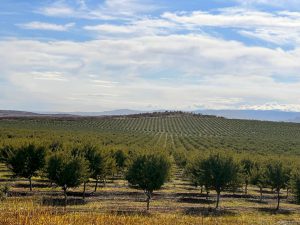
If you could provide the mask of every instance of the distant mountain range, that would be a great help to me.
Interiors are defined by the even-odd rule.
[[[270,121],[274,121],[295,122],[300,122],[300,112],[276,111],[278,110],[198,110],[194,112],[196,113],[200,113],[206,115],[211,115],[220,116],[231,119],[240,119],[255,120]]]
[[[17,117],[76,117],[77,115],[62,113],[39,113],[23,111],[11,110],[0,110],[0,118]]]
[[[261,120],[264,121],[272,121],[295,122],[300,123],[300,112],[291,112],[272,110],[197,110],[192,113],[197,113],[205,115],[211,115],[223,117],[231,119]],[[0,118],[7,117],[65,117],[88,116],[107,116],[128,115],[139,114],[141,113],[162,112],[166,110],[147,111],[143,111],[126,109],[120,109],[116,110],[99,112],[80,112],[58,113],[53,113],[49,112],[45,113],[38,113],[21,111],[7,110],[0,110]]]
[[[69,114],[75,115],[86,116],[109,116],[126,115],[130,115],[143,113],[150,112],[148,111],[142,111],[127,109],[119,109],[117,110],[108,111],[98,112],[70,112]]]

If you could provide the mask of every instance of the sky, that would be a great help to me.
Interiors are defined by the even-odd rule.
[[[82,111],[87,112],[120,109],[153,110],[161,109],[178,110],[213,109],[248,109],[300,111],[300,0],[196,0],[190,1],[176,0],[44,0],[0,0],[0,109],[12,109],[16,110],[66,112]]]

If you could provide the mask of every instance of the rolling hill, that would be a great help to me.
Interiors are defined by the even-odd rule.
[[[204,150],[211,149],[230,149],[240,151],[270,152],[282,154],[286,153],[291,154],[300,154],[300,124],[294,123],[247,120],[227,119],[222,117],[199,115],[190,113],[176,112],[172,113],[169,112],[165,113],[150,113],[125,116],[89,117],[70,117],[66,118],[44,117],[21,118],[7,119],[2,118],[0,121],[0,132],[5,139],[5,134],[10,135],[20,132],[26,136],[38,137],[42,134],[46,136],[51,135],[45,139],[53,139],[57,134],[59,139],[66,136],[72,139],[77,136],[82,137],[85,141],[89,138],[98,139],[104,138],[110,140],[104,142],[112,145],[136,147],[152,147],[154,146],[166,149]]]

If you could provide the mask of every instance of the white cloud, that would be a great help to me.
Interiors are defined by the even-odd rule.
[[[150,104],[152,108],[188,109],[201,105],[206,108],[239,108],[247,106],[249,108],[269,102],[275,102],[288,108],[293,109],[300,104],[299,82],[289,83],[279,82],[273,79],[274,74],[284,79],[286,75],[299,77],[300,65],[299,66],[300,49],[289,50],[271,49],[260,47],[248,47],[241,43],[234,41],[227,41],[202,34],[200,35],[187,35],[147,36],[112,40],[108,39],[82,42],[62,41],[47,42],[23,40],[0,40],[0,69],[1,79],[6,81],[6,88],[0,88],[0,95],[5,96],[6,102],[13,108],[20,108],[25,101],[28,107],[40,110],[39,106],[44,105],[44,110],[71,111],[97,111],[118,108],[126,108],[147,109]],[[156,79],[163,76],[167,79]]]
[[[70,4],[66,1],[56,1],[52,4],[41,8],[36,11],[36,12],[47,16],[60,17],[82,18],[87,19],[101,19],[105,20],[120,19],[126,19],[130,18],[135,17],[139,14],[156,10],[158,6],[154,6],[154,5],[147,1],[141,2],[137,0],[104,0],[100,5],[100,3],[96,6],[89,6],[86,1],[82,0],[76,1],[77,5]]]
[[[202,11],[195,11],[191,13],[163,13],[162,17],[181,24],[197,26],[212,26],[227,27],[246,28],[269,27],[274,27],[293,28],[300,29],[300,21],[292,17],[286,15],[282,16],[276,14],[264,12],[256,11],[251,11],[240,9],[226,9],[228,10],[223,10],[218,14],[212,14],[208,12]]]
[[[33,71],[31,74],[33,79],[41,80],[52,81],[67,81],[66,77],[65,79],[64,77],[60,72],[56,72],[44,71],[43,72]]]
[[[110,33],[120,33],[124,34],[132,33],[134,29],[128,26],[120,26],[108,24],[100,24],[102,25],[90,26],[85,26],[84,28],[85,30],[101,32]]]
[[[160,19],[150,19],[142,18],[144,19],[135,20],[122,25],[104,24],[95,25],[91,26],[84,26],[83,29],[91,32],[95,32],[97,36],[102,37],[113,38],[117,37],[121,38],[125,38],[125,36],[130,37],[144,36],[163,35],[174,33],[177,29],[177,25],[172,22]]]
[[[297,0],[236,0],[234,1],[244,6],[258,6],[262,5],[274,7],[285,8],[294,9],[298,9],[300,8],[299,1]]]
[[[47,23],[37,21],[33,21],[33,22],[22,24],[18,24],[16,25],[24,29],[37,30],[43,30],[60,31],[66,31],[73,27],[74,27],[75,23],[70,23],[62,25],[59,24]]]
[[[238,29],[237,32],[241,34],[249,37],[261,39],[265,41],[275,43],[279,45],[284,44],[296,45],[300,43],[300,36],[299,38],[300,30],[300,13],[284,11],[275,13],[268,12],[254,11],[238,8],[230,8],[221,10],[215,15],[209,12],[199,11],[195,11],[191,13],[172,13],[168,12],[163,14],[162,17],[171,21],[179,24],[187,29],[194,30],[205,26],[212,27],[218,27]]]
[[[238,32],[243,35],[248,37],[261,39],[267,42],[271,42],[278,45],[300,45],[300,28],[299,30],[291,29],[275,29],[277,28],[272,29],[258,28],[260,29],[250,30],[242,30]]]

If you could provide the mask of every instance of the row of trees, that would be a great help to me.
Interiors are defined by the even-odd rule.
[[[300,175],[299,170],[296,169],[284,164],[279,160],[270,160],[261,162],[248,159],[236,160],[234,157],[223,154],[213,154],[206,158],[200,156],[188,163],[186,169],[186,173],[194,185],[206,188],[208,194],[210,190],[214,190],[217,194],[216,208],[218,209],[221,191],[235,191],[244,184],[245,188],[245,194],[247,194],[249,183],[260,188],[260,201],[262,201],[263,188],[270,188],[276,191],[277,197],[277,205],[276,209],[278,210],[280,205],[280,191],[283,189],[287,189],[287,194],[290,188],[293,188],[299,203],[300,203],[299,199]]]
[[[52,148],[52,145],[50,149],[32,144],[30,144],[15,148],[8,146],[2,147],[0,154],[0,161],[6,164],[13,174],[14,177],[22,177],[29,180],[30,191],[32,191],[32,177],[39,175],[46,177],[52,182],[59,184],[66,182],[66,184],[71,183],[66,186],[75,187],[82,183],[81,181],[88,182],[89,177],[95,179],[95,191],[97,191],[98,182],[101,181],[105,186],[105,182],[108,176],[116,174],[125,168],[128,156],[123,151],[119,150],[112,152],[98,150],[95,146],[87,145],[80,148],[77,147],[68,149]]]
[[[149,209],[149,202],[152,197],[153,191],[159,189],[166,181],[170,176],[171,162],[167,156],[159,154],[142,154],[138,155],[130,154],[126,154],[120,150],[112,152],[104,152],[93,146],[87,145],[81,148],[75,148],[60,150],[53,148],[49,151],[42,147],[31,144],[17,148],[7,146],[1,149],[0,156],[1,162],[5,163],[12,173],[14,177],[22,177],[29,180],[30,191],[32,191],[32,177],[40,175],[46,177],[51,182],[61,187],[64,193],[65,205],[67,204],[67,192],[68,188],[74,188],[83,184],[83,199],[85,196],[86,184],[90,178],[95,179],[95,186],[94,190],[96,193],[99,181],[102,181],[105,186],[106,177],[116,174],[124,175],[132,187],[142,189],[147,197],[147,209]]]
[[[8,146],[1,149],[0,160],[5,163],[15,176],[25,178],[29,180],[30,190],[32,190],[32,177],[39,175],[48,178],[51,183],[55,183],[62,188],[65,198],[65,203],[67,203],[67,189],[77,187],[83,184],[83,199],[85,195],[86,184],[91,178],[95,180],[95,186],[94,190],[96,193],[99,181],[104,183],[108,176],[116,174],[124,176],[132,187],[143,190],[147,198],[147,209],[149,209],[149,204],[152,197],[153,191],[160,189],[165,182],[170,178],[171,172],[172,158],[181,166],[185,166],[185,172],[194,185],[204,187],[208,194],[212,189],[217,193],[216,200],[216,207],[219,207],[221,192],[232,190],[234,191],[244,183],[246,195],[249,184],[255,185],[260,188],[261,196],[262,201],[262,192],[263,188],[270,187],[276,191],[278,200],[277,209],[279,209],[280,199],[280,192],[283,188],[290,189],[292,186],[298,200],[300,203],[300,176],[297,170],[292,170],[290,166],[284,165],[281,161],[275,160],[263,163],[249,159],[237,159],[233,156],[222,154],[210,154],[206,157],[201,156],[192,158],[194,160],[184,160],[184,155],[178,154],[171,157],[160,153],[142,154],[126,153],[120,150],[111,152],[100,151],[97,147],[89,145],[70,149],[54,148],[47,150],[43,147],[31,144],[16,148]]]

